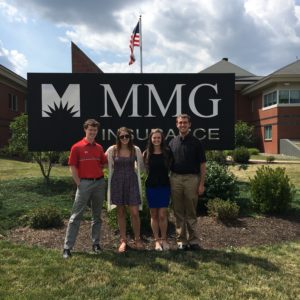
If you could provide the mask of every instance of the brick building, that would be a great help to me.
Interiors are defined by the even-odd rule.
[[[278,70],[267,76],[257,76],[229,62],[227,58],[223,58],[222,60],[201,72],[206,73],[235,73],[236,78],[235,83],[235,113],[236,121],[241,120],[254,125],[258,144],[257,147],[263,152],[273,154],[281,153],[300,156],[300,148],[299,144],[300,140],[300,61],[298,60]]]
[[[257,76],[223,58],[222,60],[200,72],[206,73],[235,73],[235,115],[236,121],[241,120],[254,125],[258,143],[257,147],[263,152],[272,154],[283,153],[293,155],[300,155],[300,61],[298,60],[282,68],[267,76]],[[11,71],[0,65],[0,148],[7,143],[9,136],[9,124],[11,120],[22,112],[26,112],[26,80]],[[72,69],[72,73],[103,73],[101,69],[79,48],[73,43],[71,43]]]
[[[26,111],[26,101],[27,85],[27,81],[23,78],[10,70],[1,65],[0,66],[0,148],[7,144],[8,140],[10,136],[9,125],[12,120],[17,116]]]

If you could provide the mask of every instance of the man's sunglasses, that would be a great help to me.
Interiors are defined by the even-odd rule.
[[[120,134],[119,139],[129,139],[130,137],[130,135],[128,134],[124,134],[126,135],[121,135]]]

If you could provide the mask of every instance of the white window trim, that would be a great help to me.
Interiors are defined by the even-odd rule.
[[[264,141],[272,141],[272,125],[265,125],[263,126],[264,128]],[[271,129],[271,138],[266,138],[266,127],[270,127]]]

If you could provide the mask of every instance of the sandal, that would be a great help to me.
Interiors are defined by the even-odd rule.
[[[167,239],[161,239],[161,243],[163,250],[167,250],[166,251],[170,249],[169,243],[168,243]]]
[[[118,249],[118,253],[124,253],[126,251],[126,247],[127,247],[126,241],[125,239],[121,239],[120,241],[120,245]]]
[[[155,251],[162,251],[163,249],[161,243],[159,242],[160,240],[159,239],[155,239]]]
[[[144,245],[142,241],[141,242],[141,238],[137,238],[136,240],[135,238],[135,245],[137,250],[143,250],[144,249]]]

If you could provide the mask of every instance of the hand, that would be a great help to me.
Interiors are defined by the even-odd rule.
[[[204,194],[205,188],[203,184],[200,184],[198,190],[198,195],[200,196]]]

